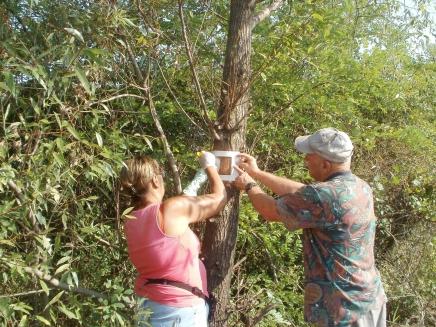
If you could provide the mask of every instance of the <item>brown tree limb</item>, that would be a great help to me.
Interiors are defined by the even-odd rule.
[[[270,16],[272,12],[276,10],[283,2],[283,0],[276,0],[268,6],[266,7],[256,15],[254,16],[252,20],[252,24],[253,28],[259,23],[269,16]]]
[[[138,66],[133,52],[127,41],[126,43],[129,57],[132,62],[137,78],[142,80],[143,86],[142,90],[144,91],[143,104],[148,102],[149,109],[155,126],[159,134],[163,144],[164,151],[166,155],[172,174],[174,178],[175,189],[177,194],[182,194],[182,189],[180,176],[174,155],[172,152],[164,131],[160,122],[154,103],[153,98],[151,94],[150,80],[150,64],[148,67],[147,76],[144,77],[141,71]]]
[[[135,94],[130,94],[126,93],[128,94],[121,94],[110,97],[105,99],[87,103],[87,106],[92,106],[92,105],[104,103],[112,101],[118,99],[126,97],[129,97],[143,99],[143,96],[142,96]]]
[[[209,117],[207,111],[207,105],[206,105],[202,89],[199,80],[195,67],[194,62],[192,51],[187,34],[186,24],[184,19],[183,8],[183,0],[179,0],[179,15],[181,20],[182,28],[182,33],[190,67],[197,93],[200,100],[201,108],[203,112],[203,119],[205,123],[209,128],[210,132],[212,135],[213,139],[217,140],[221,139],[214,127],[213,123]]]
[[[181,183],[180,176],[174,155],[172,152],[169,144],[163,129],[161,125],[154,103],[151,93],[151,90],[149,82],[150,71],[149,70],[147,76],[144,80],[144,86],[146,99],[143,101],[147,101],[152,118],[156,128],[160,135],[161,140],[162,140],[165,153],[171,170],[173,174],[174,180],[174,186],[177,194],[182,194],[182,188]]]

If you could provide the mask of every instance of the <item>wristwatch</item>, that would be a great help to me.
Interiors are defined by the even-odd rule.
[[[248,193],[248,191],[252,189],[253,187],[258,186],[258,184],[254,182],[250,182],[246,184],[245,187],[245,192]]]

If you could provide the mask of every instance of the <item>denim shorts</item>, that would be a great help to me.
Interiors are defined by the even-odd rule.
[[[142,298],[138,300],[138,304],[136,318],[136,326],[139,327],[207,327],[208,315],[209,310],[208,305],[204,302],[200,304],[188,307],[174,307],[162,304],[146,299]]]

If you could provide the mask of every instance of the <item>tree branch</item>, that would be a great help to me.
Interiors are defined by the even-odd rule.
[[[263,318],[265,316],[272,310],[278,307],[278,305],[276,304],[270,304],[268,305],[258,312],[254,318],[250,319],[249,327],[253,327],[259,323]]]
[[[151,88],[149,82],[150,71],[149,69],[147,76],[144,80],[144,89],[147,91],[144,91],[146,99],[145,98],[143,102],[148,101],[148,104],[150,112],[156,128],[160,135],[161,140],[162,140],[165,153],[169,164],[173,174],[174,179],[175,187],[177,194],[182,194],[182,189],[179,171],[177,166],[176,161],[172,152],[169,144],[160,122],[159,118],[156,111],[151,93]]]
[[[138,80],[143,80],[144,78],[142,73],[138,65],[132,50],[129,43],[125,39],[125,43],[127,47],[128,54],[132,63],[136,75]]]
[[[272,12],[276,10],[283,2],[283,0],[276,0],[268,6],[264,8],[263,9],[263,10],[253,17],[252,22],[252,26],[254,27],[259,23],[269,16],[270,16]]]
[[[220,140],[220,137],[215,130],[213,122],[210,119],[207,112],[207,106],[205,102],[204,97],[195,67],[192,52],[188,38],[186,28],[183,12],[183,0],[179,0],[179,14],[181,21],[182,27],[182,31],[185,47],[188,57],[188,59],[197,93],[199,97],[202,111],[203,111],[203,118],[206,124],[209,128],[213,138],[216,140]]]
[[[35,291],[30,291],[18,293],[12,294],[0,295],[0,298],[10,298],[14,297],[25,296],[33,294],[42,293],[46,291],[42,290],[33,290]]]
[[[41,271],[35,268],[27,267],[23,267],[26,272],[38,277],[38,278],[47,282],[53,286],[64,290],[79,293],[93,297],[104,299],[108,299],[108,296],[98,292],[89,289],[78,287],[73,287],[60,281],[52,276]]]
[[[112,101],[120,98],[127,97],[131,97],[136,98],[143,99],[143,96],[138,95],[134,94],[120,94],[118,95],[112,96],[112,97],[101,100],[96,101],[87,103],[87,106],[92,106],[92,105],[104,103]]]
[[[20,188],[12,181],[8,181],[7,183],[10,188],[14,193],[17,199],[21,202],[20,204],[24,203],[26,200]],[[37,220],[35,215],[31,207],[29,205],[29,218],[32,225],[33,229],[36,233],[39,233],[39,228],[37,224]]]
[[[151,93],[151,89],[149,80],[150,76],[150,64],[148,67],[147,76],[144,77],[141,71],[138,66],[133,52],[127,41],[126,42],[127,48],[129,56],[135,71],[137,78],[142,80],[143,86],[142,90],[144,91],[143,103],[148,102],[149,109],[154,123],[157,130],[163,143],[164,150],[171,169],[173,174],[175,186],[177,194],[181,194],[182,190],[180,176],[174,156],[171,150],[165,134],[162,127],[154,105],[153,99]]]
[[[205,132],[188,114],[181,105],[178,100],[171,88],[165,76],[161,66],[160,66],[158,62],[158,66],[161,73],[161,75],[171,95],[178,106],[185,115],[192,123],[195,126],[200,130],[203,132]]]

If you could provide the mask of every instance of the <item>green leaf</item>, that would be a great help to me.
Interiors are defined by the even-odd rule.
[[[77,287],[79,286],[79,282],[77,273],[73,271],[72,274],[71,272],[74,282],[75,286]]]
[[[85,42],[82,35],[77,29],[71,28],[64,28],[64,30],[78,39],[82,42],[84,43]]]
[[[18,327],[23,327],[28,326],[28,317],[27,315],[23,315],[19,323]]]
[[[60,311],[62,311],[68,318],[72,319],[76,319],[76,320],[78,319],[76,315],[72,312],[69,310],[62,304],[62,305],[58,307]]]
[[[49,307],[58,301],[60,298],[64,293],[64,291],[61,291],[53,297],[46,306],[45,306],[43,311],[44,311]]]
[[[55,272],[54,275],[56,275],[60,273],[69,269],[70,268],[70,264],[69,263],[65,263],[67,264],[64,264],[58,267]]]
[[[58,266],[64,263],[65,262],[69,261],[71,258],[70,256],[66,256],[64,257],[63,257],[59,260],[58,260],[57,264]]]
[[[96,137],[98,145],[101,147],[103,146],[103,140],[101,135],[97,132],[95,133],[96,135]]]
[[[267,79],[265,74],[262,72],[260,74],[263,81],[267,81],[265,80]]]
[[[129,207],[127,208],[123,211],[122,216],[128,215],[129,213],[133,211],[134,207]]]
[[[121,326],[125,326],[125,323],[122,317],[116,312],[115,311],[115,315]]]
[[[43,225],[45,226],[46,224],[46,219],[42,213],[41,212],[37,212],[35,215],[35,218],[36,216],[38,222]]]
[[[53,156],[55,160],[58,164],[59,166],[63,166],[65,162],[66,161],[62,158],[63,157],[56,152],[53,152]]]
[[[136,26],[131,20],[127,18],[123,18],[123,21],[132,27],[136,27]]]
[[[15,245],[12,241],[4,239],[1,239],[0,242],[0,244],[5,244],[10,246],[15,247]]]
[[[51,325],[50,321],[49,321],[43,317],[38,315],[36,315],[36,319],[48,326],[52,326]]]
[[[81,141],[82,138],[81,137],[77,130],[71,125],[67,122],[66,121],[65,126],[72,136],[78,140]]]
[[[4,82],[0,82],[0,88],[6,91],[10,91],[9,87],[7,87],[7,86]]]
[[[324,20],[323,16],[321,16],[321,15],[317,13],[313,13],[312,16],[315,20],[322,21]]]
[[[1,87],[7,91],[9,91],[15,98],[16,94],[16,88],[14,79],[12,74],[8,72],[4,72],[3,74],[5,83],[2,83]]]
[[[30,98],[31,103],[32,107],[37,115],[40,115],[41,114],[41,110],[40,108],[33,98]]]
[[[48,297],[50,291],[47,285],[44,281],[40,279],[39,281],[42,288]]]
[[[84,88],[89,95],[90,95],[94,94],[92,93],[90,84],[87,79],[84,71],[77,67],[75,69],[75,73]]]
[[[151,142],[148,137],[143,136],[144,141],[145,141],[151,150],[153,150],[153,147]]]

